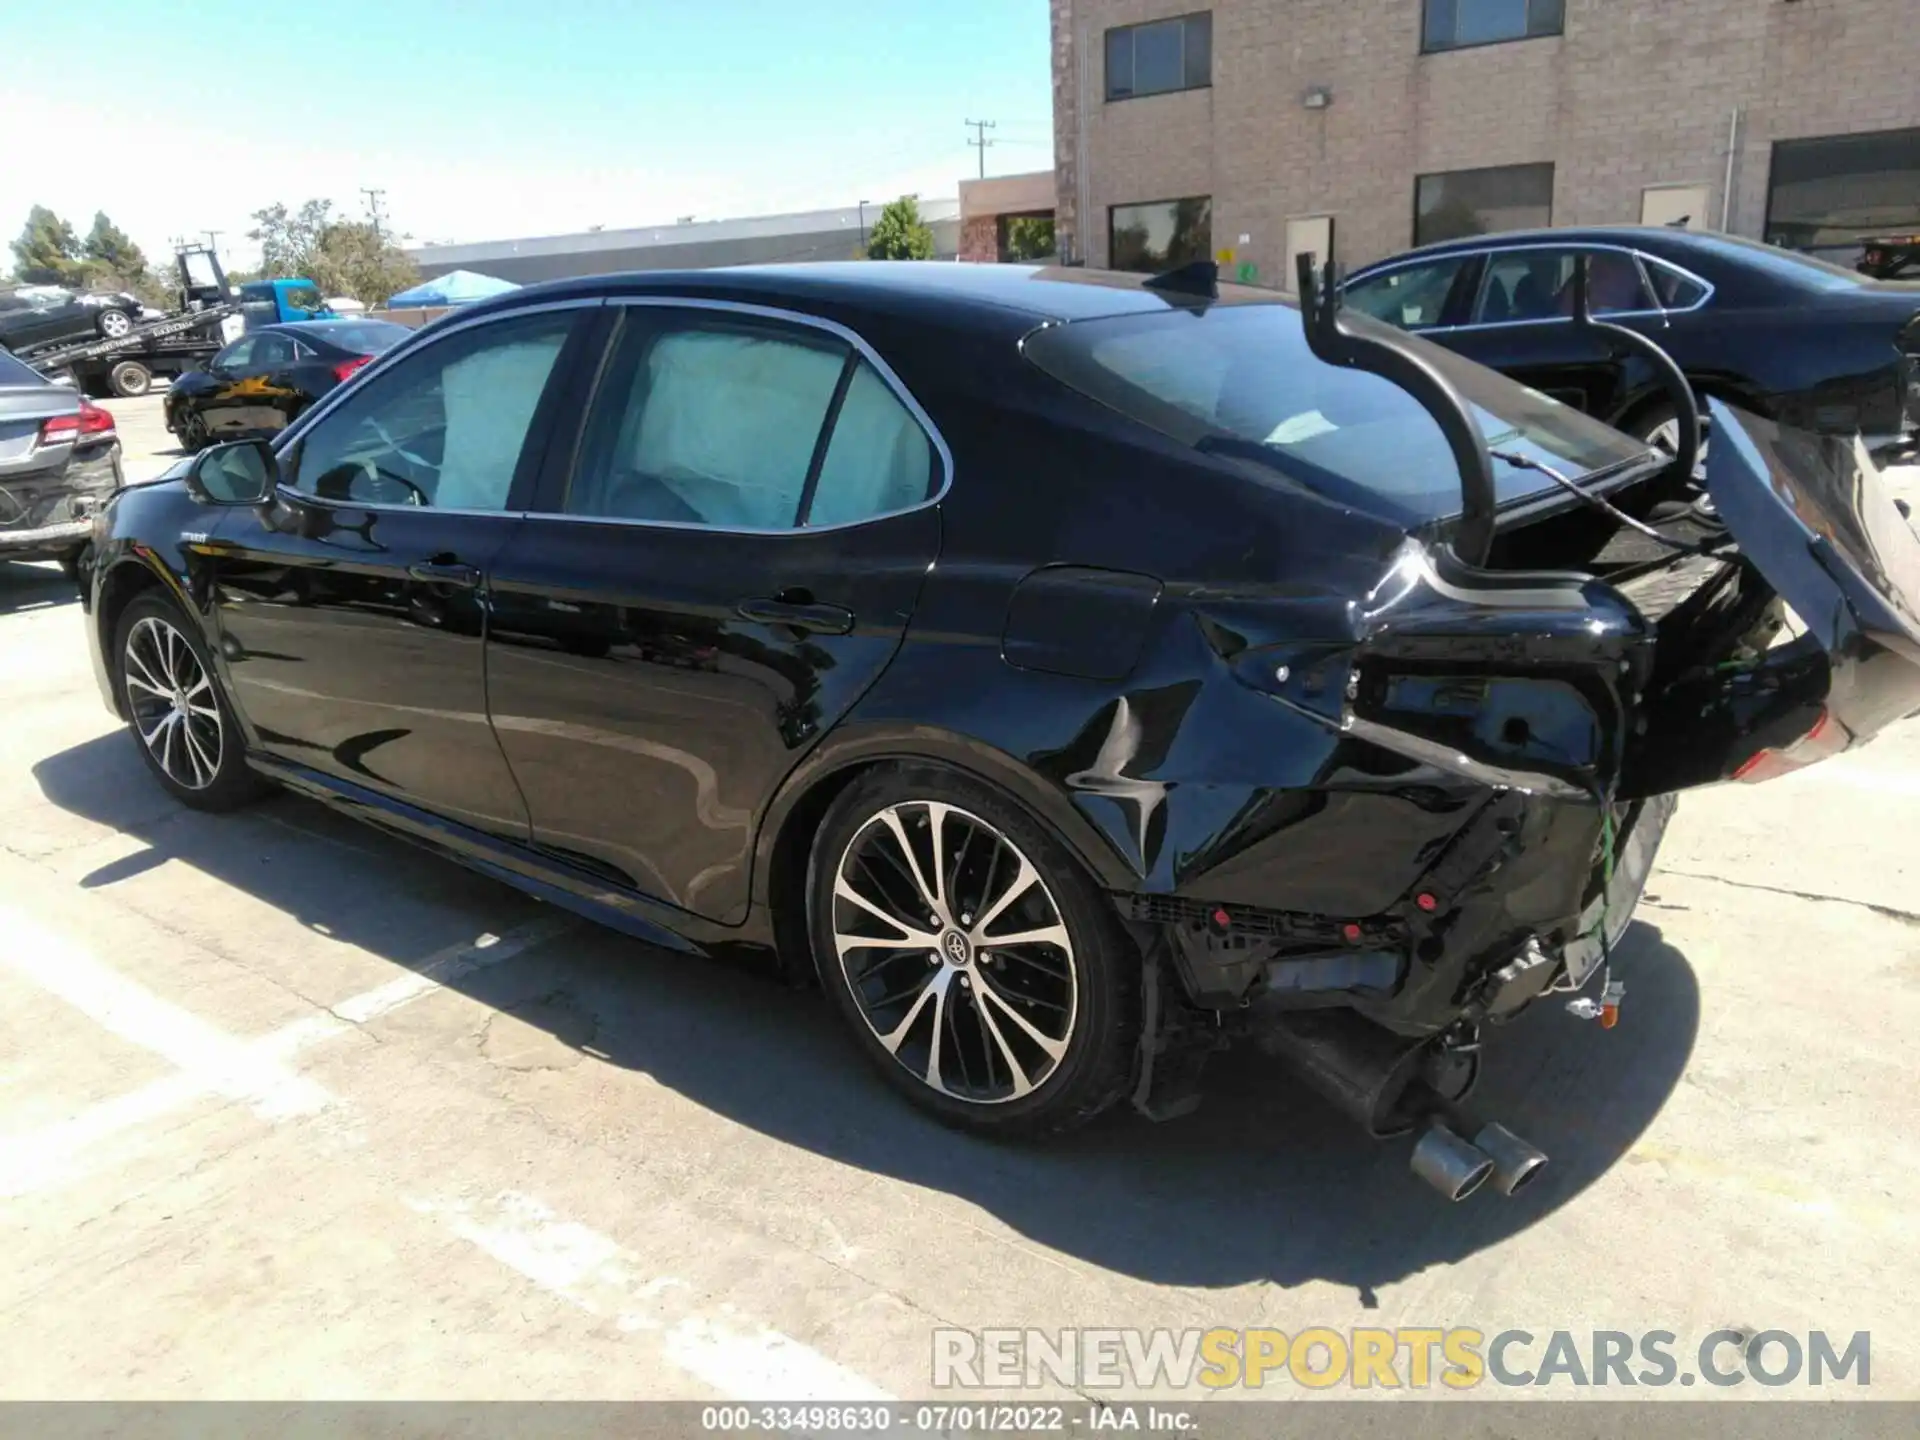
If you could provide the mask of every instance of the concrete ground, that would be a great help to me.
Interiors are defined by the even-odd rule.
[[[1712,1329],[1872,1332],[1872,1397],[1920,1397],[1920,1248],[1912,1243],[1920,1132],[1913,1054],[1920,1018],[1920,726],[1909,723],[1857,755],[1780,782],[1688,796],[1618,966],[1628,985],[1622,1025],[1610,1032],[1545,1007],[1493,1037],[1481,1105],[1553,1154],[1545,1179],[1520,1197],[1444,1205],[1406,1174],[1404,1147],[1371,1145],[1255,1058],[1219,1065],[1199,1115],[1158,1128],[1122,1112],[1065,1142],[1025,1148],[978,1143],[923,1121],[866,1071],[817,996],[645,948],[289,796],[216,818],[171,803],[95,695],[74,596],[49,567],[0,566],[0,1372],[0,1397],[928,1397],[933,1327],[1436,1326],[1677,1332],[1680,1354]],[[114,403],[136,476],[166,463],[157,399]]]

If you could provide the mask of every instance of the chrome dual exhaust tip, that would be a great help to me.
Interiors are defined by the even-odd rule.
[[[1537,1178],[1549,1161],[1546,1154],[1497,1123],[1488,1122],[1476,1133],[1473,1144],[1493,1162],[1492,1185],[1503,1195],[1512,1196]]]
[[[1482,1186],[1493,1174],[1494,1162],[1485,1152],[1456,1134],[1444,1124],[1435,1122],[1413,1149],[1410,1163],[1414,1173],[1450,1201],[1460,1202]]]
[[[1496,1122],[1481,1125],[1470,1142],[1442,1122],[1435,1121],[1414,1148],[1410,1162],[1413,1173],[1451,1201],[1458,1203],[1490,1181],[1500,1194],[1510,1197],[1538,1177],[1549,1157]]]

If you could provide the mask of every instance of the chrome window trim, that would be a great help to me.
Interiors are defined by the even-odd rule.
[[[1717,288],[1710,282],[1679,264],[1626,245],[1583,241],[1542,241],[1409,256],[1383,263],[1348,281],[1342,290],[1367,283],[1412,266],[1454,259],[1489,259],[1498,255],[1543,251],[1586,250],[1621,254],[1640,262],[1644,276],[1648,265],[1659,265],[1704,288],[1701,298],[1689,306],[1607,312],[1604,319],[1665,318],[1696,313],[1712,302]],[[1570,317],[1557,316],[1542,319],[1490,322],[1471,322],[1449,326],[1435,326],[1407,332],[1423,336],[1467,331],[1480,332],[1524,326],[1571,323]],[[1484,267],[1473,304],[1477,310],[1487,277]],[[1659,292],[1651,287],[1651,275],[1646,275],[1650,292],[1657,298]]]
[[[361,371],[353,386],[340,386],[282,432],[273,452],[277,458],[302,441],[304,435],[376,376],[409,357],[438,344],[456,334],[533,315],[562,311],[598,308],[606,304],[606,297],[592,296],[525,306],[452,321],[436,321],[416,333],[417,340],[403,342],[381,355]],[[312,494],[292,485],[277,486],[275,491],[315,505],[378,512],[523,518],[530,512],[508,509],[486,510],[355,501],[336,501]]]
[[[689,531],[724,535],[797,536],[827,534],[909,514],[939,504],[951,490],[955,469],[951,451],[935,422],[881,355],[857,331],[825,317],[748,302],[650,294],[606,297],[607,306],[697,310],[728,313],[824,331],[845,342],[869,364],[914,419],[932,445],[941,470],[941,482],[930,495],[916,504],[830,525],[765,528],[542,511],[523,511],[525,518],[593,525],[616,525],[668,531]]]

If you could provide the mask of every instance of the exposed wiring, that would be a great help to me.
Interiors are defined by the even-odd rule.
[[[1603,497],[1585,489],[1576,482],[1552,467],[1534,458],[1515,451],[1490,450],[1489,455],[1511,466],[1540,473],[1588,504],[1599,509],[1620,523],[1664,546],[1680,553],[1710,556],[1718,553],[1717,547],[1676,540],[1621,510]]]

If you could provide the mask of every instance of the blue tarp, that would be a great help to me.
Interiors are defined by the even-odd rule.
[[[454,270],[391,296],[387,302],[389,308],[446,306],[471,303],[520,288],[514,283],[466,270]]]

